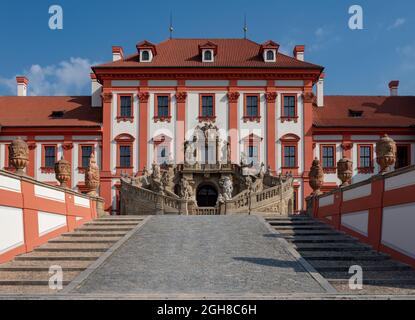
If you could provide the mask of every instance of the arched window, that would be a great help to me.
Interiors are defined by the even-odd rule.
[[[204,53],[204,60],[207,61],[212,61],[212,52],[210,50],[206,50]]]
[[[268,50],[266,54],[267,61],[274,61],[274,52],[272,50]]]
[[[150,59],[149,51],[145,50],[143,51],[142,52],[142,60],[145,61],[149,61]]]

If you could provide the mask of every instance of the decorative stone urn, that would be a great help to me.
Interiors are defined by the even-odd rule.
[[[93,152],[90,157],[89,164],[88,168],[85,171],[85,185],[88,191],[88,195],[93,196],[97,196],[97,190],[99,187],[100,183],[100,179],[99,168],[96,161],[95,155]]]
[[[55,164],[55,176],[58,181],[59,181],[60,185],[60,187],[65,188],[67,188],[67,182],[70,180],[71,176],[71,167],[70,162],[66,161],[62,156],[61,160],[56,163]]]
[[[342,181],[341,187],[347,186],[351,183],[349,183],[353,175],[353,163],[350,159],[346,158],[343,158],[338,161],[337,166],[337,174],[338,178]]]
[[[392,139],[386,134],[377,142],[376,147],[377,163],[379,164],[381,171],[380,169],[380,174],[382,174],[388,172],[390,166],[396,163],[396,155],[397,149],[395,141]]]
[[[323,169],[320,164],[320,161],[316,158],[313,162],[310,170],[309,177],[309,183],[310,185],[313,190],[312,196],[317,196],[321,194],[322,193],[320,189],[324,182],[324,173]]]
[[[28,163],[29,159],[29,149],[27,143],[19,137],[16,140],[12,141],[12,142],[9,147],[9,164],[16,169],[16,174],[21,175],[25,175],[24,169],[25,169]]]

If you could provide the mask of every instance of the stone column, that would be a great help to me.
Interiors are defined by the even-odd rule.
[[[277,93],[275,92],[268,91],[265,96],[267,103],[266,116],[267,120],[266,139],[267,163],[267,166],[271,168],[271,172],[275,174],[277,166],[276,163],[276,122],[277,124],[276,117],[276,103]]]
[[[140,106],[139,107],[139,162],[139,166],[138,170],[141,171],[147,166],[147,160],[148,138],[148,120],[149,122],[148,113],[148,108],[149,92],[140,92],[139,95]]]
[[[183,148],[185,140],[186,126],[186,108],[187,92],[178,91],[175,96],[177,105],[176,125],[175,148],[175,152],[176,164],[180,164],[184,163],[185,158],[184,157],[184,152]]]
[[[227,93],[229,105],[228,117],[229,121],[228,126],[229,137],[231,148],[231,163],[237,163],[238,155],[238,146],[239,142],[238,137],[238,101],[241,93],[234,91]]]

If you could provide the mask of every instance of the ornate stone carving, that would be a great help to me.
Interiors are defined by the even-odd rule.
[[[274,103],[276,101],[278,94],[275,92],[267,92],[266,91],[265,96],[267,103]]]
[[[303,94],[303,98],[305,103],[312,103],[314,100],[314,96],[313,92],[307,92]]]
[[[147,103],[149,99],[149,95],[150,96],[148,92],[140,92],[138,95],[139,101],[142,103]]]
[[[351,150],[353,147],[353,143],[351,142],[343,142],[341,145],[342,149],[345,151]]]
[[[188,180],[184,177],[180,180],[180,197],[185,200],[189,200],[192,199],[193,195],[193,190]]]
[[[223,191],[223,195],[225,199],[226,200],[230,200],[232,199],[233,187],[232,181],[230,177],[226,176],[227,177],[224,177],[221,183],[222,185]]]
[[[29,159],[29,149],[27,143],[20,138],[22,137],[18,137],[16,140],[12,141],[12,142],[9,146],[9,164],[16,169],[16,174],[23,175],[25,175],[24,169],[25,169],[28,163]]]
[[[108,92],[106,93],[102,93],[101,96],[104,103],[111,103],[112,101],[113,94],[112,93],[108,93]]]
[[[228,92],[227,97],[228,97],[228,101],[232,103],[238,102],[239,96],[240,98],[240,93],[238,92]]]
[[[90,157],[89,164],[85,171],[85,185],[88,191],[88,195],[95,196],[97,196],[97,190],[99,187],[100,183],[100,179],[99,168],[96,161],[95,155],[93,152]]]
[[[67,161],[62,157],[61,160],[56,163],[55,164],[55,174],[56,178],[59,182],[61,187],[63,188],[67,188],[67,182],[70,180],[71,176],[71,166],[69,162]]]
[[[392,139],[386,134],[377,142],[376,147],[377,162],[379,165],[381,170],[380,171],[381,174],[388,172],[390,166],[396,163],[396,155],[397,149],[395,141]]]
[[[321,190],[320,189],[323,184],[324,180],[324,172],[319,160],[316,158],[313,162],[310,170],[309,177],[309,183],[313,191],[312,196],[317,196],[321,194]]]
[[[187,96],[187,92],[177,92],[175,96],[178,103],[182,103],[186,102]]]
[[[338,177],[342,182],[341,187],[347,186],[353,175],[353,162],[349,159],[345,158],[338,160],[337,167],[337,173]]]
[[[70,150],[72,150],[74,145],[72,144],[74,143],[66,143],[62,145],[62,148],[67,151]]]

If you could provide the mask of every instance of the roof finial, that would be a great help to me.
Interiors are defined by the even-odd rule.
[[[244,33],[244,39],[248,38],[247,37],[247,30],[248,32],[247,21],[246,14],[245,12],[244,19],[244,25],[243,29]]]
[[[172,39],[173,35],[174,28],[173,27],[173,16],[171,11],[170,14],[170,24],[169,29],[170,35],[170,39]]]

